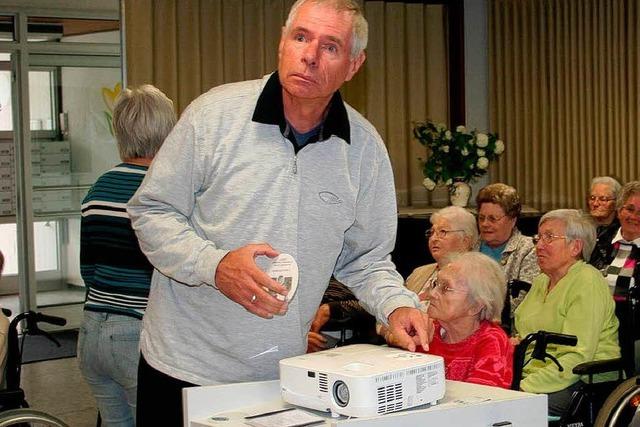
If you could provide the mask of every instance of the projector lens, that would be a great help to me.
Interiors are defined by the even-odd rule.
[[[349,390],[346,384],[342,381],[337,381],[334,383],[333,390],[334,398],[339,406],[344,407],[349,403]]]

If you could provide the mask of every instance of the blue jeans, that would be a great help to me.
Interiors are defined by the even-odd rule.
[[[124,427],[135,426],[138,363],[140,355],[139,350],[139,340],[142,321],[133,317],[99,312],[84,311],[84,320],[79,332],[78,345],[78,356],[80,369],[85,380],[89,385],[96,400],[102,419],[103,427]]]

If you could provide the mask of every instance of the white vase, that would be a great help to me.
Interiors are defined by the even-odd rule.
[[[471,188],[469,184],[465,182],[461,181],[457,181],[452,184],[450,194],[450,201],[452,206],[467,207],[471,193]]]

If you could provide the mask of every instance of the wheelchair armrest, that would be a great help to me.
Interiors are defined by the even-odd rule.
[[[580,364],[575,367],[572,372],[577,375],[593,375],[597,374],[610,372],[619,371],[623,369],[623,362],[622,358],[617,358],[615,359],[597,360]]]

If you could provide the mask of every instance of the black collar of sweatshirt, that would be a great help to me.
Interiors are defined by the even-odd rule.
[[[278,72],[276,70],[269,78],[265,86],[258,99],[252,120],[259,123],[274,125],[278,125],[281,133],[292,142],[296,153],[301,149],[295,141],[295,138],[289,125],[285,119],[282,95],[282,87],[279,80]],[[347,112],[339,91],[336,91],[331,99],[327,115],[324,121],[320,126],[318,134],[310,138],[306,144],[324,141],[334,135],[342,139],[350,145],[350,127]]]

